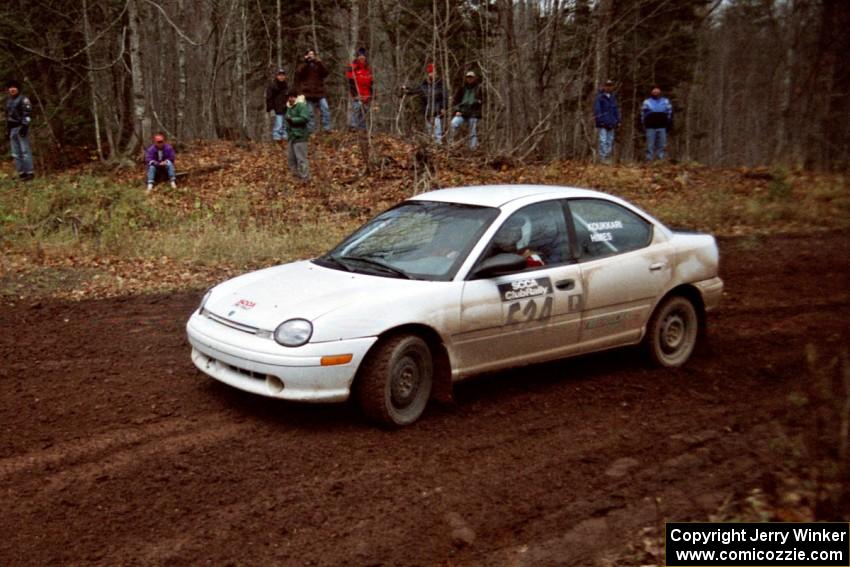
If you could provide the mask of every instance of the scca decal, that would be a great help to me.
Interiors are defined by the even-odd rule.
[[[244,310],[249,310],[256,306],[255,302],[244,299],[241,299],[235,303],[234,306],[238,307]]]
[[[521,279],[498,285],[499,290],[502,302],[507,302],[536,297],[553,293],[553,288],[549,277],[543,278],[533,278]]]

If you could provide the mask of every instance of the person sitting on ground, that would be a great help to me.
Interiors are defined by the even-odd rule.
[[[146,151],[146,155],[145,160],[147,168],[147,192],[152,191],[157,178],[157,174],[167,174],[171,188],[176,188],[175,159],[176,155],[174,150],[171,145],[166,142],[164,134],[158,133],[153,138],[153,143]]]

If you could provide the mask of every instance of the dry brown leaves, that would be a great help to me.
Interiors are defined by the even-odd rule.
[[[312,181],[299,183],[287,169],[286,146],[270,142],[197,141],[188,144],[178,152],[178,190],[160,185],[150,197],[155,204],[186,217],[199,209],[216,209],[227,215],[226,207],[238,205],[238,213],[254,220],[293,224],[326,212],[328,223],[343,216],[360,222],[418,191],[456,186],[513,183],[538,183],[597,188],[634,201],[651,211],[659,203],[699,197],[721,186],[726,192],[748,197],[765,195],[774,175],[765,168],[720,170],[697,165],[655,164],[651,166],[635,164],[608,166],[576,161],[560,161],[526,166],[508,157],[488,156],[461,148],[434,148],[387,135],[374,135],[369,146],[371,170],[367,173],[362,141],[356,133],[338,132],[313,136],[308,146]],[[0,295],[47,295],[76,299],[204,287],[236,274],[234,266],[205,266],[178,262],[168,258],[35,258],[19,256],[0,262]],[[136,167],[108,172],[115,181],[143,184],[141,159]],[[729,225],[727,234],[746,233],[751,227]],[[729,203],[730,211],[741,214],[742,200]],[[97,173],[97,166],[81,166],[80,172]],[[768,229],[787,230],[789,225],[776,224]]]

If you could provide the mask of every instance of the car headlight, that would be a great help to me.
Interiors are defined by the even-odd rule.
[[[293,347],[300,346],[308,342],[312,334],[313,328],[311,322],[304,319],[291,319],[284,322],[277,327],[274,333],[275,341],[284,346]]]
[[[204,307],[212,292],[213,288],[210,288],[204,295],[199,305],[199,314],[203,315],[204,313]]]

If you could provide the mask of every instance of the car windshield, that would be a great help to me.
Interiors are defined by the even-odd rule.
[[[408,201],[379,215],[364,225],[326,255],[314,261],[322,266],[389,277],[443,281],[451,280],[470,251],[485,230],[498,214],[496,208],[427,201]]]

